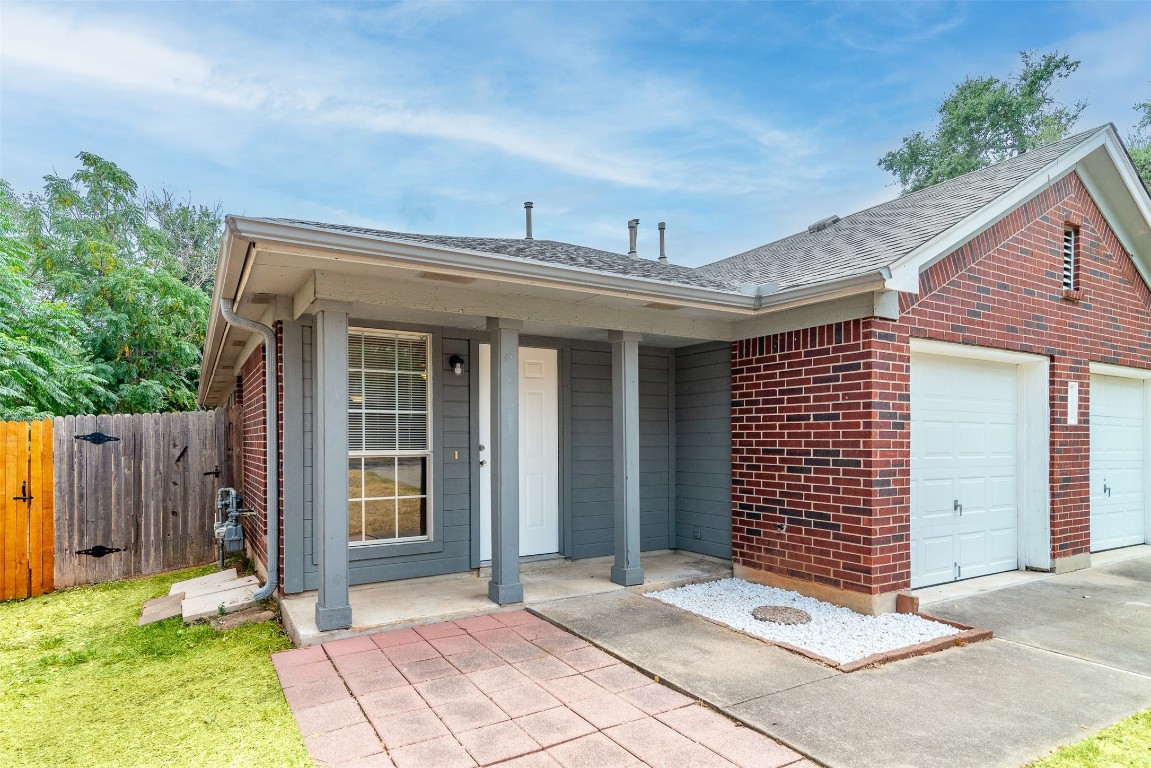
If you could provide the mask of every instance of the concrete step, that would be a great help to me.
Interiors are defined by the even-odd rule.
[[[257,588],[251,585],[246,585],[226,590],[190,598],[185,598],[182,605],[182,613],[184,622],[189,623],[202,619],[243,610],[256,604],[253,595]]]
[[[238,577],[235,567],[226,570],[191,579],[178,582],[172,584],[169,591],[169,595],[174,595],[178,593],[183,593],[187,594],[190,590],[194,591],[202,586],[217,584],[234,580]]]
[[[184,598],[183,592],[160,597],[149,600],[144,604],[140,618],[137,626],[144,626],[162,620],[182,615],[182,602]]]
[[[254,590],[259,588],[260,582],[256,576],[248,576],[219,583],[187,587],[184,592],[185,599],[197,598],[243,587],[250,587]]]

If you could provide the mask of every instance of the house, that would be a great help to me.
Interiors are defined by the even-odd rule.
[[[291,220],[229,217],[218,269],[199,397],[202,406],[236,405],[242,415],[244,496],[258,516],[249,527],[248,544],[285,595],[317,589],[316,621],[321,630],[350,626],[349,585],[467,571],[491,561],[490,599],[502,605],[523,600],[520,558],[555,553],[571,559],[613,555],[612,580],[629,586],[643,581],[643,551],[678,549],[731,559],[738,577],[790,588],[870,613],[892,610],[900,590],[1015,569],[1065,571],[1088,566],[1092,552],[1146,542],[1151,519],[1151,203],[1112,125],[1107,125],[850,216],[826,219],[793,236],[695,269],[531,237],[514,239],[414,235]]]

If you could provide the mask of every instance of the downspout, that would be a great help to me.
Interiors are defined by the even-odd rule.
[[[259,333],[264,337],[265,363],[265,397],[267,448],[266,488],[267,570],[268,574],[266,584],[252,595],[258,601],[266,599],[274,593],[278,586],[278,516],[279,512],[278,473],[277,340],[273,329],[261,323],[238,316],[233,312],[233,299],[221,299],[220,306],[222,317],[229,325]]]

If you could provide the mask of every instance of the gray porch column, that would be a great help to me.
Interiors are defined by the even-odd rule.
[[[348,313],[324,308],[315,315],[315,393],[314,416],[315,442],[314,452],[315,546],[318,554],[319,590],[315,617],[320,631],[351,627],[352,613],[349,600],[348,519],[348,438],[347,418],[348,396]]]
[[[518,351],[521,322],[489,317],[487,325],[490,336],[491,358],[490,453],[492,464],[491,484],[492,568],[488,591],[490,599],[500,605],[523,602],[524,593],[519,568],[519,370]]]
[[[612,350],[613,472],[614,482],[614,564],[611,570],[611,581],[624,586],[643,584],[644,580],[640,559],[640,480],[639,457],[639,390],[638,345],[641,335],[637,333],[613,331],[609,334]]]

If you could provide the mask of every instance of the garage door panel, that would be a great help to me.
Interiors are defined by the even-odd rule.
[[[1149,428],[1144,385],[1142,380],[1096,375],[1091,380],[1090,428],[1091,484],[1091,550],[1096,551],[1140,544],[1146,542],[1146,477],[1149,470],[1146,452],[1146,435]]]
[[[1018,428],[1017,366],[930,355],[913,355],[911,397],[912,423],[912,587],[917,587],[1017,568],[1018,484],[1016,480]],[[956,500],[962,505],[962,511],[955,508]]]

